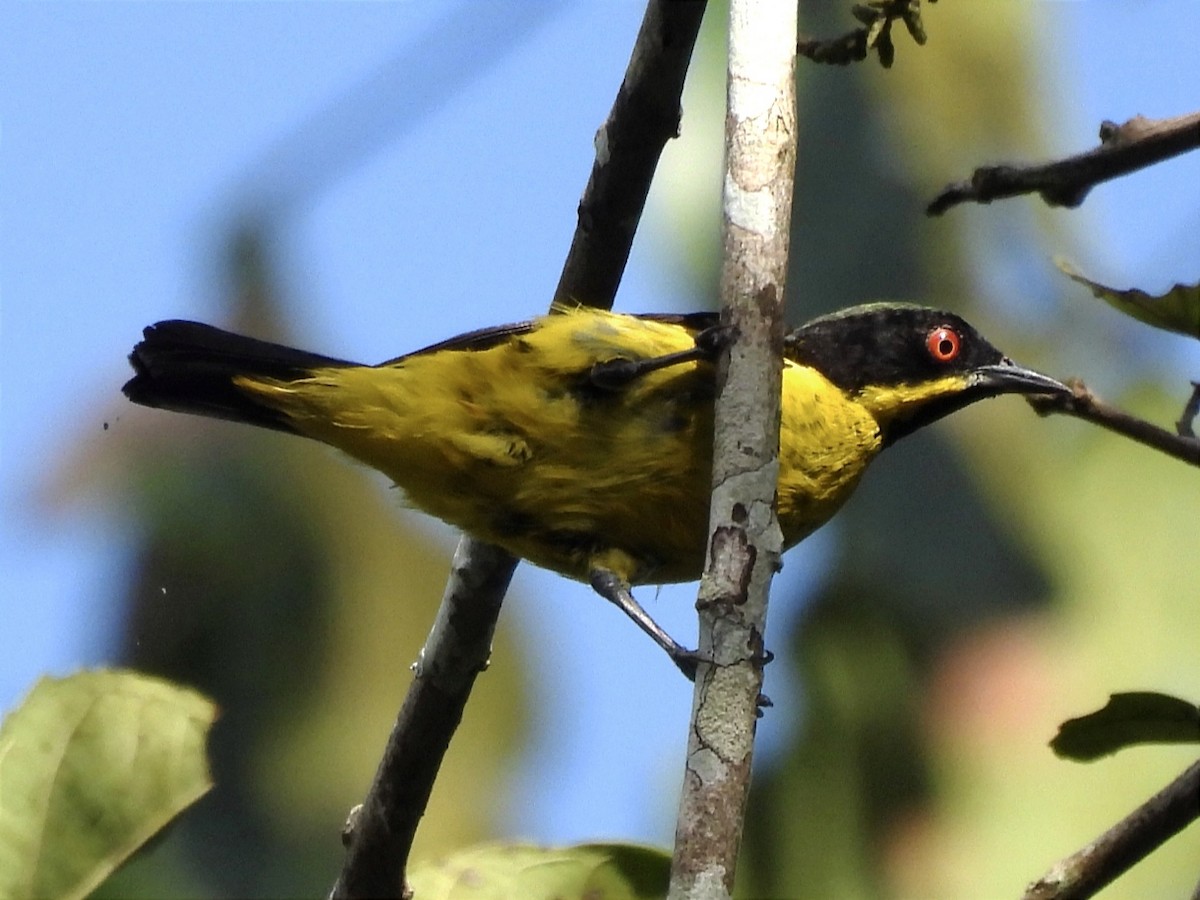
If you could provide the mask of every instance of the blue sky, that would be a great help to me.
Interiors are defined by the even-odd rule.
[[[283,233],[285,262],[295,280],[289,317],[307,345],[331,355],[376,361],[474,327],[519,319],[545,310],[574,226],[576,203],[592,162],[592,136],[609,108],[641,16],[638,2],[459,4],[416,2],[359,4],[205,3],[5,3],[0,13],[0,602],[5,622],[0,668],[0,708],[10,707],[40,674],[103,661],[114,629],[105,588],[122,562],[122,537],[102,507],[48,517],[33,512],[32,496],[63,451],[120,414],[126,352],[145,324],[169,316],[215,319],[221,290],[213,260],[232,198],[303,183]],[[514,830],[555,842],[615,834],[664,840],[673,811],[645,803],[646,792],[680,764],[690,693],[647,642],[627,641],[627,625],[581,587],[522,566],[517,580],[524,600],[509,612],[543,635],[548,733],[514,787]],[[1099,120],[1186,113],[1200,105],[1194,35],[1200,32],[1200,3],[1079,1],[1038,4],[1061,52],[1045,84],[1063,82],[1068,113],[1056,126],[1055,146],[1063,150],[1091,147]],[[1097,190],[1079,214],[1101,273],[1160,290],[1175,279],[1195,281],[1200,253],[1200,169],[1193,158]],[[617,308],[636,311],[688,307],[688,273],[672,255],[665,206],[653,200]],[[642,597],[672,634],[694,635],[691,586]],[[627,665],[644,676],[626,686],[605,684],[600,672],[581,663],[619,641],[630,645]],[[312,117],[357,86],[358,112]],[[647,709],[661,720],[645,744],[627,738]],[[535,784],[549,776],[564,787],[552,804],[537,798]],[[505,35],[518,35],[514,51],[490,61],[486,51]],[[479,77],[455,86],[462,58],[471,59]],[[782,713],[764,724],[765,737],[791,726]],[[460,56],[434,52],[457,33]],[[610,738],[599,742],[587,723],[603,720]],[[409,60],[366,82],[391,59]],[[820,539],[798,552],[824,553]],[[584,781],[610,789],[583,793]],[[428,87],[447,84],[448,100]],[[936,40],[936,6],[927,23]],[[570,632],[571,645],[547,638]]]

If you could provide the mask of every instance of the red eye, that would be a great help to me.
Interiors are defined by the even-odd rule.
[[[931,331],[927,337],[926,346],[929,353],[935,361],[945,363],[951,362],[959,355],[961,344],[958,333],[953,329],[947,326],[941,326]]]

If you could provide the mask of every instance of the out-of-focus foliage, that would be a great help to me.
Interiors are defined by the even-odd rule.
[[[1050,744],[1056,753],[1062,757],[1083,761],[1095,760],[1129,746],[1145,743],[1200,743],[1200,707],[1179,698],[1154,692],[1128,692],[1112,694],[1107,704],[1099,710],[1065,721]]]
[[[1007,507],[1013,523],[1052,574],[1056,614],[1023,618],[970,637],[947,655],[937,670],[924,708],[941,787],[939,804],[894,837],[891,864],[902,897],[1013,895],[1055,861],[1080,848],[1178,775],[1196,756],[1189,746],[1135,748],[1083,768],[1058,758],[1046,746],[1060,723],[1119,689],[1153,689],[1188,697],[1200,693],[1194,638],[1200,631],[1200,609],[1194,601],[1200,566],[1189,525],[1200,502],[1200,488],[1193,468],[1077,421],[1054,423],[1055,440],[1045,445],[1000,440],[1000,435],[1020,429],[1017,408],[988,416],[989,428],[958,428],[988,494]],[[1200,832],[1189,828],[1105,890],[1112,898],[1185,894],[1194,887]],[[1159,390],[1144,390],[1118,399],[1152,419],[1171,415],[1172,403]]]
[[[421,900],[505,900],[518,897],[531,900],[647,900],[666,896],[671,860],[669,853],[656,848],[624,844],[589,844],[566,847],[543,847],[524,844],[484,844],[458,851],[444,858],[426,863],[411,874],[408,885]]]
[[[13,900],[44,897],[83,898],[165,825],[211,788],[204,740],[217,711],[213,703],[196,692],[131,672],[97,670],[82,672],[61,679],[43,678],[0,726],[0,896]]]
[[[431,625],[449,567],[449,553],[401,522],[395,509],[403,500],[374,476],[317,445],[244,427],[129,407],[123,403],[104,434],[77,442],[82,451],[58,474],[52,497],[69,503],[100,489],[117,498],[131,519],[134,533],[122,662],[199,688],[214,697],[223,711],[210,739],[215,790],[179,822],[161,848],[134,861],[103,889],[112,896],[186,895],[243,896],[313,895],[328,891],[344,854],[337,835],[348,810],[364,796],[411,675],[409,670]],[[416,859],[486,838],[490,808],[479,798],[495,796],[524,723],[519,663],[501,637],[495,655],[504,660],[476,688],[477,697],[445,764],[413,851]],[[231,326],[265,336],[281,334],[275,272],[268,260],[269,231],[243,231],[233,238]]]
[[[1194,470],[1081,423],[1036,418],[1019,399],[981,404],[888,450],[834,524],[836,565],[790,635],[768,631],[770,647],[789,647],[804,703],[802,724],[789,748],[756,767],[738,888],[742,896],[843,897],[1014,896],[1056,859],[1076,850],[1176,775],[1183,764],[1177,748],[1141,748],[1086,769],[1062,762],[1046,747],[1058,724],[1114,690],[1154,688],[1189,697],[1200,692],[1194,654],[1196,604],[1187,595],[1200,580],[1191,526],[1200,498]],[[929,43],[900,54],[889,72],[869,65],[839,69],[800,63],[799,166],[788,298],[795,323],[832,308],[883,297],[930,302],[962,313],[1016,359],[1065,377],[1081,361],[1095,362],[1098,325],[1050,301],[1047,259],[1068,237],[1053,228],[1065,219],[1033,203],[965,210],[956,220],[925,218],[924,205],[951,175],[987,160],[1045,154],[1044,124],[1062,98],[1048,88],[1057,72],[1034,63],[1051,57],[1034,3],[941,3],[926,16]],[[721,129],[723,47],[719,33],[705,32],[688,98],[670,197],[660,198],[670,221],[695,223],[671,233],[710,292],[716,281],[720,156],[706,149]],[[1194,883],[1200,835],[1185,833],[1108,890],[1117,898],[1186,893]],[[1019,257],[1033,281],[1021,297],[992,294],[987,261]],[[807,34],[835,34],[845,7],[833,3],[801,5]],[[1147,418],[1177,417],[1151,392],[1123,399]],[[1024,333],[1004,320],[1013,299],[1026,320]],[[773,609],[795,601],[775,591]]]
[[[901,21],[916,44],[925,45],[927,38],[921,13],[921,0],[871,0],[865,4],[854,4],[849,12],[864,26],[832,39],[801,38],[796,49],[800,55],[815,62],[842,65],[864,60],[870,50],[874,50],[881,65],[890,69],[895,59],[895,48],[892,38],[892,26],[897,20]]]
[[[1085,286],[1097,297],[1125,314],[1154,327],[1200,338],[1200,284],[1194,285],[1176,284],[1168,291],[1160,295],[1153,295],[1136,288],[1124,289],[1113,288],[1087,278],[1064,259],[1057,259],[1057,265],[1071,279]]]

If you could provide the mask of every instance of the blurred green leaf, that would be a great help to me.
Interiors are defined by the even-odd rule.
[[[420,866],[410,875],[410,886],[418,897],[445,900],[522,897],[528,900],[583,898],[590,900],[639,900],[666,896],[671,856],[658,848],[624,844],[588,844],[557,848],[520,844],[488,843],[465,849],[438,861]]]
[[[1050,745],[1058,756],[1081,761],[1091,761],[1138,743],[1200,743],[1200,707],[1175,697],[1153,692],[1112,693],[1106,706],[1095,712],[1064,722]]]
[[[63,679],[43,678],[0,726],[0,898],[84,897],[170,820],[212,787],[205,755],[206,737],[217,707],[200,694],[164,681],[124,671],[80,672]]]
[[[1200,338],[1200,285],[1176,284],[1164,294],[1155,296],[1135,288],[1120,290],[1089,280],[1064,259],[1059,258],[1054,261],[1059,269],[1070,278],[1088,288],[1097,297],[1125,314],[1154,327]]]

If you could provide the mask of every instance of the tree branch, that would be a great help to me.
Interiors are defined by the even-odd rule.
[[[667,0],[650,0],[624,77],[608,117],[595,136],[596,159],[578,207],[578,222],[554,296],[554,302],[571,302],[611,309],[658,162],[667,141],[678,136],[681,116],[681,97],[685,77],[706,5],[702,0],[680,3]]]
[[[1195,439],[1194,421],[1200,413],[1200,382],[1192,382],[1193,391],[1185,406],[1180,418],[1176,423],[1177,433],[1182,437]]]
[[[1069,900],[1091,897],[1200,816],[1200,761],[1196,761],[1169,785],[1088,845],[1055,865],[1052,869],[1027,888],[1022,900]]]
[[[406,895],[405,874],[413,838],[450,740],[461,719],[476,674],[485,666],[505,589],[518,561],[500,550],[464,536],[455,555],[455,563],[435,624],[423,649],[412,682],[365,802],[349,817],[343,836],[348,852],[330,898],[393,897]],[[610,114],[597,136],[595,164],[579,206],[579,220],[554,297],[610,308],[622,275],[658,159],[667,140],[677,135],[683,84],[704,11],[705,2],[674,3],[669,0],[650,0],[623,80]]]
[[[699,593],[701,659],[696,677],[688,752],[677,824],[669,897],[730,897],[742,834],[763,675],[767,592],[781,555],[782,537],[772,504],[777,488],[784,296],[796,151],[795,48],[797,4],[766,0],[732,0],[730,11],[728,90],[724,200],[724,259],[721,278],[723,319],[734,327],[735,339],[718,369],[709,557]]]
[[[969,180],[948,184],[926,208],[927,215],[940,215],[952,206],[969,201],[984,203],[1028,193],[1038,193],[1049,206],[1075,207],[1081,204],[1093,186],[1200,147],[1200,112],[1168,119],[1154,120],[1137,116],[1120,125],[1107,121],[1101,124],[1099,133],[1101,144],[1095,149],[1044,164],[984,166],[976,169]]]
[[[1031,397],[1028,402],[1040,414],[1060,413],[1076,417],[1096,424],[1193,465],[1200,466],[1200,442],[1197,438],[1174,433],[1125,412],[1102,401],[1079,379],[1070,379],[1067,383],[1072,389],[1072,395],[1040,396]]]
[[[506,552],[479,542],[463,540],[456,551],[445,593],[429,637],[413,667],[414,676],[364,804],[353,810],[343,833],[347,851],[343,869],[329,896],[333,898],[401,896],[406,861],[449,741],[461,720],[465,703],[478,673],[486,667],[503,598],[516,564]]]

